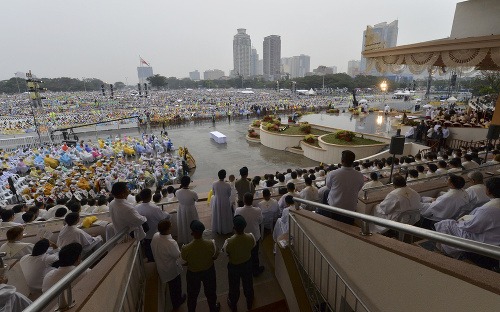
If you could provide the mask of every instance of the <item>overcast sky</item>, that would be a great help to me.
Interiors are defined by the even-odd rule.
[[[39,77],[96,77],[111,83],[127,80],[129,84],[138,82],[136,68],[139,64],[139,54],[151,64],[155,73],[167,76],[188,77],[188,73],[193,70],[222,69],[227,75],[232,67],[232,41],[237,28],[246,28],[261,59],[263,38],[270,34],[281,35],[282,57],[304,54],[311,56],[311,70],[320,65],[337,66],[340,73],[346,71],[348,60],[360,58],[363,30],[369,25],[399,19],[398,45],[443,38],[450,35],[456,0],[364,0],[350,1],[328,0],[310,1],[288,0],[191,0],[179,1],[157,0],[87,0],[83,1],[65,0],[2,0],[0,6],[0,80],[7,79],[19,71],[25,72],[30,69]]]

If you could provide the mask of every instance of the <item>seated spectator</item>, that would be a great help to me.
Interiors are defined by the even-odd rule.
[[[287,195],[284,200],[287,207],[283,209],[282,216],[278,219],[274,228],[273,234],[273,238],[275,242],[277,242],[281,239],[287,234],[288,234],[289,228],[289,213],[290,209],[294,209],[293,207],[294,203],[293,198],[291,195]]]
[[[462,171],[463,169],[461,165],[461,163],[460,158],[452,158],[449,162],[450,168],[448,171],[448,173],[453,173]]]
[[[42,217],[47,220],[48,220],[54,217],[55,215],[56,210],[63,207],[64,208],[66,208],[67,198],[65,197],[63,198],[58,198],[56,202],[56,205],[52,207],[45,212]]]
[[[263,218],[263,223],[264,229],[270,230],[272,231],[274,223],[277,219],[279,214],[279,210],[278,203],[275,199],[271,198],[271,193],[269,189],[263,189],[263,199],[258,205],[262,212]]]
[[[445,168],[447,168],[447,164],[445,160],[441,160],[439,161],[438,162],[438,168],[435,173],[438,175],[446,174],[449,171]]]
[[[422,165],[418,165],[415,167],[418,173],[418,179],[422,179],[426,178],[425,169],[426,168]]]
[[[63,218],[65,217],[68,212],[68,210],[66,208],[62,207],[60,208],[58,208],[56,212],[54,217],[48,220],[49,221],[58,219]]]
[[[287,183],[287,193],[285,194],[279,199],[278,204],[280,210],[280,214],[283,210],[283,209],[287,207],[286,205],[285,198],[290,195],[290,196],[295,197],[300,197],[300,195],[299,193],[295,191],[295,184],[291,182]],[[299,207],[299,203],[295,203],[297,209]]]
[[[417,170],[413,169],[410,169],[408,172],[408,177],[407,181],[410,182],[410,181],[414,181],[418,180],[418,175],[419,175]]]
[[[52,264],[58,260],[58,254],[52,252],[58,247],[45,238],[35,243],[31,254],[23,256],[20,260],[20,266],[29,288],[31,292],[42,292],[42,287],[43,279],[47,273],[53,269]],[[53,250],[49,250],[52,245]]]
[[[447,192],[435,199],[424,197],[421,212],[421,216],[432,222],[425,222],[425,228],[429,228],[435,221],[439,221],[451,218],[458,214],[460,210],[470,203],[469,195],[462,189],[465,185],[465,181],[463,177],[451,174],[448,179],[448,185],[450,188]]]
[[[435,224],[436,231],[496,246],[500,246],[500,178],[494,177],[486,181],[486,192],[492,199],[480,207],[473,210],[470,214],[463,217],[458,220],[444,220]],[[456,247],[441,245],[440,248],[444,253],[454,257],[458,257],[464,252]]]
[[[77,242],[82,246],[84,255],[90,252],[97,247],[102,243],[102,237],[100,236],[93,237],[81,229],[78,228],[77,225],[79,221],[79,217],[78,213],[71,212],[65,216],[65,221],[66,225],[62,229],[59,234],[57,241],[57,246],[63,247],[71,243]]]
[[[171,185],[169,185],[166,189],[166,196],[163,197],[167,199],[165,200],[168,202],[172,202],[176,200],[175,193],[175,188]]]
[[[462,165],[465,169],[466,170],[474,169],[479,167],[479,164],[474,161],[473,162],[473,158],[471,154],[465,154],[464,157],[465,161],[462,164]]]
[[[82,206],[82,213],[89,214],[91,214],[96,207],[96,199],[94,198],[89,198],[87,201],[87,206],[84,210],[84,206]]]
[[[16,287],[7,284],[9,279],[3,274],[0,278],[0,311],[11,312],[20,312],[27,308],[32,302],[26,297],[22,294],[16,291]]]
[[[305,184],[305,188],[301,191],[300,191],[299,195],[302,199],[311,201],[316,202],[318,202],[319,198],[318,193],[318,189],[314,186],[312,184],[312,179],[308,177],[304,178]],[[303,204],[299,206],[304,209],[312,211],[315,210],[315,207],[309,205]]]
[[[19,204],[12,207],[12,212],[13,210],[14,214],[13,222],[20,223],[22,224],[23,222],[22,215],[26,212],[28,211],[28,206],[25,204]]]
[[[426,177],[432,177],[437,175],[437,169],[438,169],[436,165],[432,163],[430,164],[428,164],[428,170],[426,174]]]
[[[31,212],[27,212],[22,215],[23,223],[26,224],[31,223],[35,220],[36,216]]]
[[[6,259],[21,259],[24,255],[31,254],[34,246],[32,243],[28,243],[22,242],[23,236],[24,228],[20,226],[16,226],[9,229],[6,234],[8,241],[0,247],[0,253],[5,251],[6,255]]]
[[[10,227],[15,226],[19,226],[23,225],[21,223],[13,222],[14,218],[14,211],[11,209],[4,209],[1,213],[2,222],[1,225],[2,228]]]
[[[80,201],[81,207],[81,213],[84,214],[88,214],[88,212],[87,212],[90,206],[88,204],[88,199],[84,197],[83,198],[82,197]]]
[[[155,193],[152,198],[153,202],[153,203],[158,204],[161,202],[162,197],[160,193]]]
[[[469,172],[468,177],[471,181],[472,185],[465,190],[469,195],[471,203],[471,208],[477,207],[482,205],[489,201],[490,197],[487,194],[486,187],[483,182],[483,174],[478,171]]]
[[[387,194],[383,201],[376,205],[374,212],[374,216],[396,221],[404,211],[413,210],[417,211],[421,209],[420,195],[415,191],[406,185],[406,182],[404,177],[398,174],[393,176],[393,182],[394,190]],[[378,225],[372,224],[372,230],[376,232],[383,233],[387,231],[388,229]],[[400,220],[404,223],[407,223],[407,220]]]
[[[106,196],[102,195],[100,195],[97,200],[97,205],[92,212],[93,214],[100,213],[109,212],[109,209],[107,200]]]
[[[370,180],[372,181],[367,182],[363,185],[362,190],[365,190],[371,188],[383,186],[384,184],[378,180],[379,178],[378,173],[374,172],[371,172],[370,175]]]
[[[56,269],[51,271],[46,274],[43,280],[42,287],[42,291],[45,292],[49,289],[67,274],[73,270],[81,261],[82,252],[83,248],[79,243],[74,242],[62,247],[59,253],[59,258],[53,265]],[[90,271],[89,269],[78,277],[78,279],[71,284],[74,285]]]

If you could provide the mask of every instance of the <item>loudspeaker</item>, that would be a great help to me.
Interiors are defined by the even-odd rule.
[[[487,138],[489,140],[498,140],[500,135],[500,126],[498,125],[490,125],[488,129]]]
[[[389,151],[390,154],[397,155],[402,155],[404,150],[405,137],[403,136],[393,136],[392,138],[391,136],[391,141]]]

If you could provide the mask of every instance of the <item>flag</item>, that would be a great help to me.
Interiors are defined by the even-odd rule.
[[[141,65],[144,64],[150,67],[150,64],[148,63],[143,59],[141,58],[143,57],[139,57],[140,59],[140,63]]]

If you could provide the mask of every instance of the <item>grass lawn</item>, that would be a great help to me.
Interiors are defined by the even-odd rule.
[[[330,134],[323,137],[322,138],[323,141],[327,143],[341,145],[366,145],[383,144],[383,142],[381,142],[369,139],[358,137],[354,137],[352,141],[351,142],[347,142],[343,140],[336,139],[334,134]]]
[[[297,135],[307,135],[301,131],[300,130],[299,126],[296,126],[290,125],[290,127],[284,131],[280,132],[278,132],[278,134]],[[321,135],[329,133],[329,132],[324,131],[316,129],[312,128],[314,129],[311,129],[311,134],[316,135]]]

